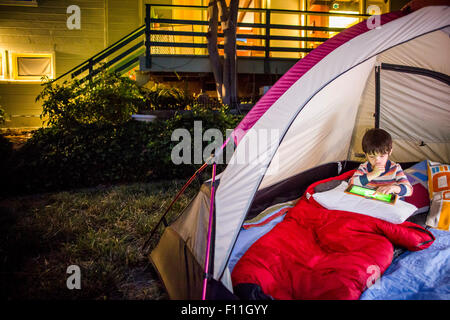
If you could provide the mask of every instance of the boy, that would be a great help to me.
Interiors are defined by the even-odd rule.
[[[367,131],[364,136],[362,142],[362,148],[368,161],[361,164],[350,180],[349,184],[353,184],[376,189],[376,192],[382,194],[397,194],[402,197],[408,196],[412,195],[412,187],[399,164],[393,162],[388,159],[392,152],[392,139],[389,133],[382,129],[373,128]]]

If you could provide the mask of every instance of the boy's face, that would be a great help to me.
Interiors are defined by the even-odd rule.
[[[379,166],[385,167],[387,161],[389,157],[392,152],[392,149],[389,153],[385,153],[381,154],[382,153],[366,154],[366,156],[367,158],[372,167]]]

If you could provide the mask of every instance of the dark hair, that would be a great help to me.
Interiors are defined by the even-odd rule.
[[[382,129],[374,128],[368,130],[365,134],[362,140],[362,148],[364,153],[369,154],[373,154],[377,153],[380,154],[384,154],[389,153],[392,149],[392,139],[390,134],[386,131]]]

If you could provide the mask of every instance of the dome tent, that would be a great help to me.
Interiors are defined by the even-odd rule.
[[[233,132],[236,149],[228,165],[215,182],[214,217],[212,225],[211,262],[207,273],[209,286],[207,292],[209,298],[232,297],[233,288],[228,267],[229,258],[244,220],[277,201],[296,199],[311,182],[336,175],[357,165],[361,152],[361,138],[366,129],[376,126],[388,130],[393,138],[392,160],[399,162],[415,162],[425,159],[448,163],[450,159],[450,96],[448,92],[450,68],[450,8],[446,6],[429,6],[411,13],[395,12],[379,16],[379,28],[373,28],[365,21],[343,31],[314,50],[290,69],[262,98],[247,115]],[[210,182],[206,182],[198,194],[172,225],[167,227],[150,257],[172,299],[200,299],[202,292],[211,195]],[[277,133],[266,136],[269,131]]]

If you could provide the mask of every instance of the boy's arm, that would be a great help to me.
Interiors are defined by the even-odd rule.
[[[360,165],[353,175],[349,182],[349,184],[351,184],[361,186],[365,186],[369,181],[367,177],[367,173],[368,173],[367,169],[367,165],[364,163]]]
[[[411,196],[413,192],[413,189],[407,177],[399,164],[397,164],[396,179],[397,184],[400,186],[401,190],[398,194],[399,196],[406,197]]]
[[[372,171],[370,173],[368,170],[367,162],[362,164],[361,164],[355,172],[351,179],[349,183],[361,186],[364,186],[374,179],[375,179],[381,175],[384,171],[384,167],[378,166],[379,167],[374,167]]]

